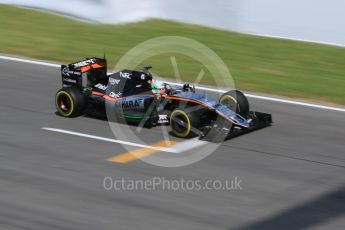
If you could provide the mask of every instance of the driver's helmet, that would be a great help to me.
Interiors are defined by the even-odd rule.
[[[153,94],[166,94],[166,90],[165,83],[161,81],[157,80],[153,80],[151,84],[151,86]]]

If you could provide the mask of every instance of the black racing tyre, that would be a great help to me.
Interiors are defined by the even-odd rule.
[[[76,88],[72,87],[68,88],[63,88],[59,90],[56,94],[55,99],[55,104],[58,114],[64,117],[76,117],[82,115],[85,109],[86,105],[86,100],[85,95]]]
[[[224,105],[225,105],[230,109],[240,115],[246,118],[249,112],[249,103],[246,97],[241,91],[236,90],[232,90],[230,91],[225,93],[220,97],[219,102]]]
[[[190,113],[183,109],[174,109],[170,115],[170,125],[172,129],[172,132],[178,137],[184,138],[188,138],[193,137],[198,135],[197,130],[199,128],[200,124],[200,118],[195,114],[197,113]]]

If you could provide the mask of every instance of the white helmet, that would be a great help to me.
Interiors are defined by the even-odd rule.
[[[154,94],[163,94],[167,93],[165,91],[166,87],[165,89],[165,83],[162,81],[157,80],[153,80],[152,83],[152,90]]]

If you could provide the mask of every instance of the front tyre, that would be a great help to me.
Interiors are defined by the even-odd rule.
[[[182,109],[174,109],[170,116],[170,125],[172,129],[172,132],[178,137],[184,138],[193,137],[198,135],[197,129],[199,126],[199,122],[200,124],[199,118],[193,113],[189,113],[186,111]]]
[[[55,104],[58,114],[64,117],[76,117],[82,115],[85,109],[86,105],[86,100],[85,95],[76,88],[72,87],[68,88],[63,88],[59,90],[56,94],[55,99]]]
[[[247,116],[249,112],[249,103],[246,97],[241,91],[236,90],[232,90],[230,91],[225,93],[221,96],[219,100],[220,104],[222,104],[226,106],[231,110],[235,112],[243,117],[247,117]]]

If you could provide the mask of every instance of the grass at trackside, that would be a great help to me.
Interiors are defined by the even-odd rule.
[[[109,25],[89,24],[41,12],[0,5],[0,53],[7,53],[63,62],[70,62],[90,56],[102,56],[105,51],[111,67],[115,65],[117,60],[131,48],[141,42],[154,37],[170,35],[187,37],[203,43],[219,55],[230,69],[236,85],[239,89],[307,99],[318,100],[345,105],[345,49],[336,47],[276,39],[252,36],[193,25],[160,20],[149,20],[142,22],[119,25]],[[200,64],[186,57],[175,55],[183,80],[193,82],[200,69]],[[175,77],[168,54],[150,59],[147,64],[154,65],[153,71],[161,76],[168,77]],[[212,84],[209,74],[206,74],[202,83]]]

